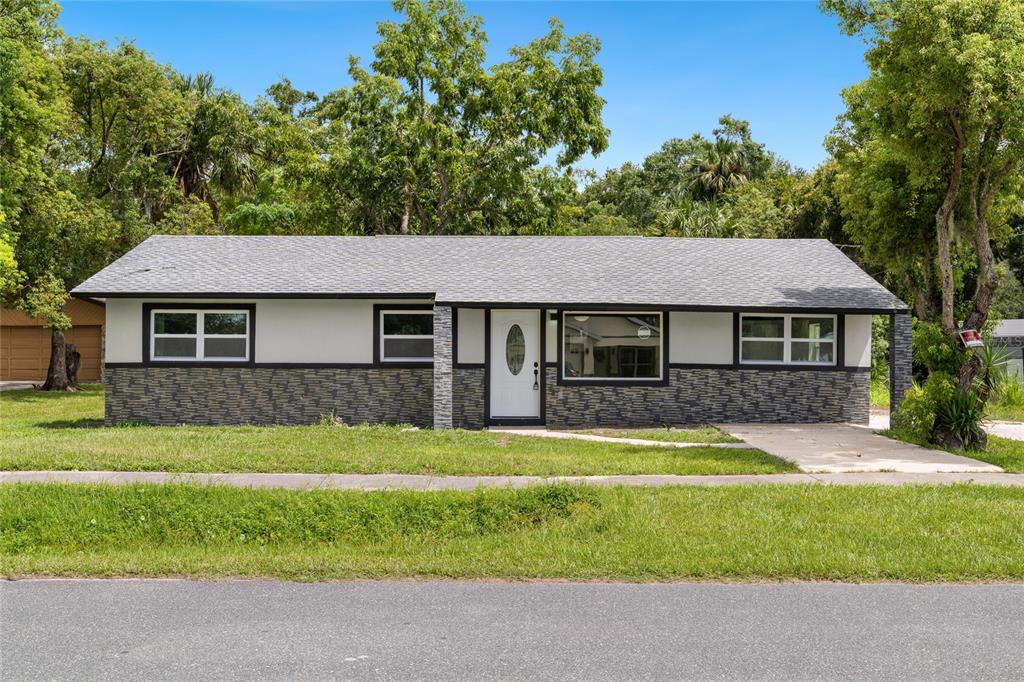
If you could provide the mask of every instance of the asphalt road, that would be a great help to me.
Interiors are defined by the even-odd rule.
[[[662,585],[452,582],[367,582],[320,584],[261,582],[118,581],[53,581],[0,582],[0,676],[5,680],[54,679],[472,679],[1024,679],[1024,585],[996,585],[684,584]]]

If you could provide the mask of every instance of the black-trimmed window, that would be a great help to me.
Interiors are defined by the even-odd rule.
[[[567,311],[562,313],[561,366],[562,379],[574,381],[598,380],[603,381],[661,381],[663,377],[663,359],[665,350],[663,340],[663,315],[659,312],[613,312]]]
[[[380,361],[384,363],[406,363],[433,362],[433,311],[429,309],[381,309],[379,313],[379,331],[378,347]]]
[[[166,309],[155,308],[150,311],[149,359],[153,362],[207,361],[212,362],[244,362],[249,360],[250,344],[250,315],[248,310],[236,309],[205,309],[197,310],[170,308]]]
[[[831,366],[836,364],[836,341],[837,319],[834,315],[786,314],[743,314],[740,320],[740,363],[745,364],[781,364]]]

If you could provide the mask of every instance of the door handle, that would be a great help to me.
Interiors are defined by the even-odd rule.
[[[533,390],[539,390],[539,363],[534,361],[534,381]]]

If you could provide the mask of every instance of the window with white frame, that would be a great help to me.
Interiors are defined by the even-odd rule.
[[[167,310],[153,309],[150,314],[150,359],[157,362],[164,361],[249,361],[249,311],[236,309],[216,310]]]
[[[600,312],[580,311],[562,313],[562,378],[568,380],[647,380],[656,381],[662,379],[663,339],[662,328],[663,318],[661,313],[639,312]]]
[[[836,315],[785,314],[781,315],[741,315],[740,342],[740,362],[747,364],[835,365],[836,360]]]
[[[380,310],[379,327],[380,331],[379,346],[379,357],[382,362],[433,362],[433,310],[397,309]]]

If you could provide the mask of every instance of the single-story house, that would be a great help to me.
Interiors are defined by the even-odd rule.
[[[43,319],[29,317],[20,310],[1,308],[0,313],[0,381],[45,381],[51,353],[51,330]],[[101,379],[104,332],[103,328],[105,316],[102,301],[84,300],[71,300],[64,307],[64,311],[70,318],[72,326],[65,334],[66,342],[74,345],[82,356],[77,378],[81,381],[97,381]]]
[[[906,306],[827,241],[699,239],[624,237],[456,237],[154,236],[74,289],[74,296],[106,298],[106,421],[172,424],[313,423],[328,415],[349,422],[399,422],[439,428],[542,423],[553,427],[651,425],[721,422],[866,422],[869,414],[871,315],[892,315],[892,395],[897,402],[910,382],[910,321]]]

